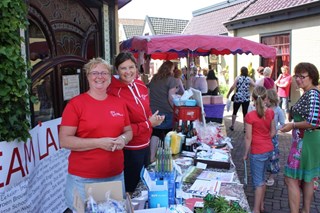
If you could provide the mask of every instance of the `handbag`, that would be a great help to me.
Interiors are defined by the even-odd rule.
[[[231,101],[233,102],[234,101],[234,97],[235,95],[234,93],[231,97]]]

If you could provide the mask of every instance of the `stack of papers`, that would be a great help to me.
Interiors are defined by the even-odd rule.
[[[190,193],[195,196],[204,197],[209,193],[215,195],[217,195],[220,189],[221,183],[222,182],[214,180],[210,181],[197,179],[190,188],[187,192],[188,193]]]

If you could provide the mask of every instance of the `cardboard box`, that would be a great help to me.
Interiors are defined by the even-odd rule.
[[[199,162],[207,164],[208,167],[213,168],[221,169],[225,169],[229,170],[230,168],[230,161],[226,162],[222,161],[206,160],[202,159],[194,158],[194,165],[195,165]]]
[[[85,190],[87,193],[89,188],[93,189],[92,190],[92,196],[96,202],[101,202],[105,201],[105,196],[106,192],[110,191],[110,195],[112,199],[120,201],[123,200],[122,183],[121,181],[109,181],[111,182],[106,182],[87,184],[85,186]],[[83,200],[82,199],[77,190],[75,190],[74,195],[74,206],[77,212],[78,213],[85,213],[85,201]],[[130,196],[127,196],[126,205],[127,212],[132,213],[133,209],[131,203]]]
[[[207,164],[207,167],[222,169],[230,169],[230,164],[231,166],[230,160],[230,156],[226,154],[222,154],[222,155],[217,151],[215,151],[215,152],[212,156],[222,156],[217,158],[215,157],[208,157],[202,158],[196,155],[195,154],[194,161],[194,165],[197,165],[198,162]]]
[[[145,168],[141,171],[141,178],[143,182],[144,182],[148,189],[148,200],[149,208],[169,207],[169,205],[171,205],[175,204],[175,186],[176,172],[174,171],[167,174],[160,181],[160,179],[156,177],[156,173],[152,172],[149,173]]]
[[[211,104],[211,97],[213,96],[207,95],[203,96],[202,95],[202,100],[203,104]]]
[[[215,96],[211,96],[211,101],[210,99],[211,104],[223,104],[223,96],[222,95],[219,95]]]
[[[147,186],[148,190],[148,200],[149,208],[168,207],[169,207],[168,187],[168,182],[165,180],[159,181],[161,180],[156,180],[150,176],[149,171],[148,173],[147,169],[143,168],[141,172],[141,178],[145,185]]]

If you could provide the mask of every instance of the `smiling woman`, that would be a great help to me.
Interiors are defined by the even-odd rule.
[[[299,63],[294,69],[295,77],[298,87],[302,89],[304,93],[296,103],[292,106],[291,115],[294,121],[292,122],[284,124],[280,131],[285,132],[292,131],[292,143],[287,162],[284,169],[285,179],[288,188],[289,202],[291,212],[298,212],[300,204],[300,191],[303,195],[303,207],[301,212],[310,212],[310,208],[314,192],[314,185],[315,181],[320,175],[320,123],[320,93],[317,88],[319,80],[319,73],[317,68],[313,64],[304,62],[305,63]]]
[[[163,117],[157,115],[157,112],[152,115],[149,100],[148,89],[142,81],[136,79],[137,73],[137,64],[133,55],[128,52],[122,52],[115,58],[115,67],[119,75],[119,79],[113,78],[107,92],[111,95],[118,97],[125,101],[129,112],[129,116],[133,132],[133,136],[132,140],[128,142],[124,148],[124,160],[125,170],[124,168],[125,185],[126,191],[130,194],[134,192],[137,185],[140,180],[140,172],[143,166],[148,166],[149,162],[149,144],[152,131],[152,127],[159,125],[163,121]]]
[[[110,73],[112,68],[107,62],[100,58],[93,58],[84,67],[89,85],[89,90],[85,93],[76,96],[69,101],[63,112],[62,117],[59,134],[59,138],[61,147],[71,150],[69,158],[67,181],[66,186],[66,199],[67,205],[70,209],[75,210],[73,204],[74,196],[73,191],[77,188],[82,200],[86,200],[84,183],[93,183],[111,181],[117,180],[122,181],[124,187],[123,163],[124,159],[122,150],[125,145],[132,137],[132,132],[127,109],[125,103],[118,98],[111,96],[107,96],[106,91],[111,81]]]

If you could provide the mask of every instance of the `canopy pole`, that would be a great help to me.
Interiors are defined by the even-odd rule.
[[[187,78],[186,85],[186,89],[189,89],[191,86],[191,78],[190,80],[191,74],[190,76],[191,66],[190,67],[191,61],[190,52],[188,49],[187,60]]]

